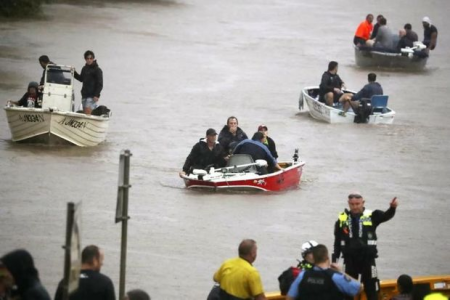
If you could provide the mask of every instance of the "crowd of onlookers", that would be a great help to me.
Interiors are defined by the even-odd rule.
[[[6,254],[0,258],[0,300],[50,300],[51,298],[48,292],[41,282],[39,277],[39,273],[35,266],[34,261],[30,253],[22,249],[18,249]],[[81,268],[78,289],[69,295],[69,300],[116,300],[116,297],[113,283],[109,277],[99,272],[103,264],[104,256],[103,250],[93,244],[84,248],[81,255]],[[150,300],[150,296],[144,291],[139,289],[135,289],[127,292],[124,300]],[[61,279],[54,297],[55,300],[60,300],[64,299],[64,283]]]
[[[390,52],[399,52],[405,48],[413,48],[419,40],[417,33],[412,30],[412,25],[409,23],[405,24],[403,28],[399,30],[398,34],[394,33],[387,25],[387,19],[382,15],[377,16],[375,25],[373,25],[374,17],[372,14],[368,14],[363,22],[360,23],[355,33],[354,40],[354,44],[360,47],[371,48],[378,50]],[[422,43],[427,50],[434,50],[436,46],[438,32],[436,27],[431,23],[431,19],[428,17],[423,17],[422,22],[424,33],[424,37]]]

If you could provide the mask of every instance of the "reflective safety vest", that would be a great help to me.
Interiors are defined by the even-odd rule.
[[[372,210],[364,210],[363,214],[359,217],[358,231],[354,232],[353,228],[355,227],[353,223],[354,221],[351,216],[350,213],[346,210],[339,215],[339,223],[340,233],[341,239],[340,244],[342,248],[342,252],[345,254],[357,249],[365,249],[369,250],[368,254],[376,255],[377,251],[376,247],[377,245],[377,237],[373,226],[372,219]]]

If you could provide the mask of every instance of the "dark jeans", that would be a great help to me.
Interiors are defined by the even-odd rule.
[[[361,258],[357,256],[344,257],[345,270],[345,274],[346,273],[357,280],[361,274],[361,281],[364,285],[364,289],[366,296],[368,300],[377,300],[379,291],[379,283],[376,265],[375,262],[375,258]],[[349,297],[345,299],[353,299],[353,297]]]
[[[359,45],[357,44],[364,45],[365,45],[366,41],[367,40],[361,39],[363,38],[357,37],[355,36],[353,41],[354,45]]]

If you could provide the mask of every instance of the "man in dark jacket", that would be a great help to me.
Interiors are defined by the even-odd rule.
[[[278,164],[275,158],[271,154],[269,150],[263,143],[265,137],[262,132],[257,132],[253,135],[252,140],[248,139],[244,140],[237,145],[234,150],[233,154],[247,154],[251,155],[254,161],[261,159],[262,160],[266,160],[268,164],[267,170],[263,169],[258,170],[263,174],[268,172],[272,172],[276,169],[277,171],[282,169]]]
[[[224,167],[228,158],[221,145],[216,141],[217,137],[217,132],[211,128],[206,131],[206,138],[202,139],[197,143],[193,147],[190,153],[186,159],[185,163],[183,167],[183,171],[178,175],[182,176],[188,174],[194,169],[204,169],[208,166],[211,165],[216,168]]]
[[[369,83],[364,86],[357,94],[346,97],[340,101],[343,102],[343,116],[347,112],[350,106],[355,110],[360,104],[360,99],[371,99],[375,95],[383,95],[383,90],[380,84],[376,80],[376,73],[368,73],[368,81]]]
[[[342,254],[344,259],[345,272],[353,278],[358,278],[361,274],[361,280],[364,285],[364,289],[368,300],[374,300],[378,299],[379,285],[375,260],[378,257],[376,229],[380,224],[389,220],[394,217],[398,204],[396,196],[391,200],[389,209],[385,211],[377,210],[371,211],[364,207],[364,200],[359,192],[354,192],[348,195],[348,204],[349,208],[340,213],[338,219],[335,224],[334,233],[335,237],[334,246],[334,252],[332,261],[336,262]]]
[[[330,61],[328,66],[328,70],[323,74],[319,88],[319,101],[325,103],[329,106],[333,106],[333,104],[339,102],[345,95],[342,90],[343,88],[343,82],[337,73],[338,69],[338,63],[334,61]]]
[[[84,57],[86,61],[86,65],[82,68],[81,75],[75,72],[74,77],[78,80],[83,83],[82,90],[81,89],[83,110],[85,114],[91,114],[92,110],[96,108],[103,86],[103,74],[96,61],[94,53],[89,50],[84,53]]]
[[[268,136],[268,129],[266,125],[261,125],[258,127],[258,131],[263,133],[265,137],[265,139],[263,142],[263,144],[267,146],[270,152],[275,159],[279,158],[276,150],[276,145],[273,139]]]
[[[246,134],[242,129],[238,127],[238,118],[232,116],[227,119],[227,125],[224,126],[220,132],[218,140],[221,145],[228,154],[232,152],[234,148],[239,142],[248,138]]]
[[[39,62],[40,64],[43,69],[42,77],[41,77],[39,86],[41,90],[45,82],[45,74],[46,68],[48,64],[54,64],[49,58],[47,55],[43,55],[39,57]]]
[[[69,300],[116,300],[114,286],[110,278],[100,273],[101,268],[103,264],[104,255],[102,250],[98,247],[94,245],[91,245],[84,248],[82,252],[82,263],[79,281],[79,288],[69,296]],[[54,300],[63,300],[63,281],[61,281],[58,286]]]
[[[18,295],[21,300],[50,300],[49,294],[39,280],[38,271],[35,267],[33,258],[28,251],[20,249],[21,250],[16,250],[9,253],[0,258],[0,271],[7,274],[11,281],[18,289],[11,291],[11,296],[14,300]]]

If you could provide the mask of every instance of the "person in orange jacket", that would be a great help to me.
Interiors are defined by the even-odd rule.
[[[360,23],[355,33],[354,40],[354,44],[358,46],[361,45],[365,45],[367,40],[371,39],[370,38],[371,33],[373,29],[373,24],[372,26],[373,18],[374,18],[372,14],[368,14],[363,22]]]

